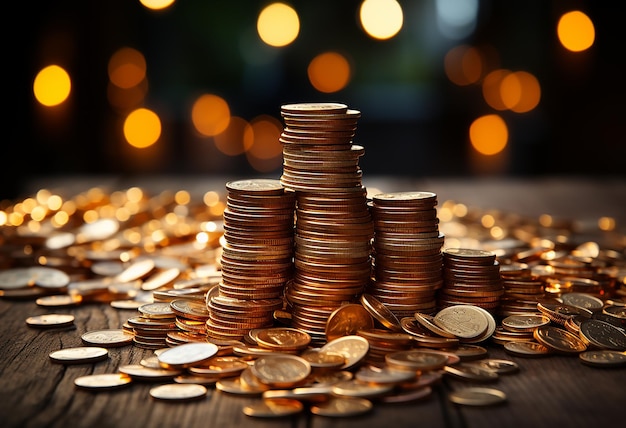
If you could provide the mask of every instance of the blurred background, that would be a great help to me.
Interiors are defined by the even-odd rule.
[[[455,177],[624,176],[626,122],[623,117],[625,98],[622,18],[618,2],[518,0],[319,0],[315,1],[197,0],[60,0],[40,3],[19,2],[5,18],[17,24],[6,37],[10,58],[8,89],[10,97],[0,199],[19,196],[30,177],[105,175],[128,177],[168,174],[199,176],[280,176],[282,167],[280,106],[287,103],[335,101],[362,112],[354,143],[366,147],[360,165],[364,176]]]

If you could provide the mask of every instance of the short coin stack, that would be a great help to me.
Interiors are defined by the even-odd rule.
[[[383,303],[399,318],[412,316],[414,312],[431,313],[436,310],[436,290],[442,286],[442,259],[441,250],[445,238],[438,230],[438,220],[436,208],[437,200],[436,194],[429,192],[397,192],[393,193],[377,194],[372,197],[371,208],[375,233],[374,237],[373,278],[367,292]]]
[[[370,260],[373,231],[372,219],[367,206],[366,191],[361,182],[362,173],[357,162],[364,152],[363,147],[352,144],[360,112],[339,103],[304,103],[281,106],[281,114],[286,125],[280,139],[283,146],[283,173],[280,180],[283,186],[296,192],[295,273],[293,281],[287,286],[286,297],[292,317],[292,325],[309,333],[315,343],[325,342],[326,322],[331,313],[343,303],[357,300],[369,279],[371,268]]]
[[[499,264],[494,253],[486,250],[463,248],[448,248],[443,251],[443,265],[444,285],[438,292],[438,303],[441,308],[456,305],[472,305],[480,307],[494,313],[498,310],[501,298],[504,293]]]
[[[207,303],[210,317],[206,322],[207,335],[209,339],[231,340],[240,340],[250,329],[269,326],[273,323],[272,311],[282,308],[282,300],[285,284],[291,279],[293,272],[293,240],[295,197],[293,193],[285,190],[278,180],[270,179],[238,180],[227,184],[227,204],[223,213],[224,223],[224,230],[221,261],[222,279],[219,285],[219,295],[210,299]]]

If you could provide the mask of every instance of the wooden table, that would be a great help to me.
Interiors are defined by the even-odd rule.
[[[297,416],[280,419],[259,419],[245,416],[242,407],[260,398],[227,394],[210,387],[207,396],[199,401],[172,403],[154,400],[148,395],[153,383],[135,381],[127,387],[114,391],[96,393],[75,388],[74,379],[89,374],[116,372],[119,366],[139,362],[154,352],[129,345],[110,349],[108,359],[94,364],[64,365],[50,362],[49,353],[59,349],[83,345],[80,335],[87,331],[105,328],[120,328],[127,319],[137,314],[136,310],[116,309],[107,304],[88,304],[54,310],[75,316],[75,327],[70,329],[38,329],[27,326],[26,317],[53,312],[30,301],[0,299],[0,415],[2,427],[226,427],[236,426],[257,427],[430,427],[578,427],[618,425],[624,421],[626,397],[626,368],[597,368],[582,364],[578,357],[553,355],[540,358],[523,358],[506,353],[501,346],[488,341],[484,343],[491,358],[510,359],[520,366],[519,372],[500,376],[496,382],[478,386],[496,387],[507,394],[507,401],[501,405],[486,407],[458,406],[447,400],[451,391],[476,385],[444,375],[427,398],[414,402],[399,404],[375,403],[373,410],[365,415],[346,418],[332,418],[313,415],[305,411]],[[440,202],[450,198],[476,208],[512,210],[532,217],[544,213],[589,221],[604,215],[613,216],[622,231],[626,220],[626,182],[622,178],[595,180],[580,179],[494,180],[467,181],[463,180],[392,179],[383,177],[370,180],[368,187],[379,187],[382,191],[423,190],[437,192]],[[166,185],[172,189],[221,189],[217,181],[197,179],[152,181],[153,186]],[[32,185],[35,189],[41,184],[35,181]]]

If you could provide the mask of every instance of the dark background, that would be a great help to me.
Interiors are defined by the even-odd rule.
[[[267,2],[178,0],[168,11],[149,12],[137,0],[20,2],[5,17],[5,33],[13,20],[16,25],[5,34],[8,106],[0,194],[0,199],[16,197],[31,177],[96,175],[143,176],[152,174],[203,175],[257,175],[243,156],[228,158],[216,152],[208,159],[199,161],[189,149],[189,108],[192,99],[205,92],[218,94],[229,102],[232,114],[248,120],[263,113],[279,117],[281,104],[297,102],[340,101],[362,112],[355,142],[367,149],[360,163],[364,174],[424,177],[445,177],[625,176],[626,151],[624,34],[618,2],[569,1],[481,1],[477,26],[472,36],[462,40],[438,39],[428,14],[433,12],[434,0],[400,1],[404,9],[404,26],[398,36],[388,41],[375,41],[366,36],[357,20],[360,1],[291,1],[302,23],[298,39],[287,48],[266,50],[273,59],[254,68],[241,59],[241,42],[254,31],[257,15]],[[144,105],[158,112],[164,127],[160,155],[129,156],[129,147],[120,147],[121,118],[107,103],[107,64],[111,55],[122,46],[132,47],[145,54],[150,91]],[[534,73],[542,87],[540,106],[527,113],[496,112],[484,102],[479,85],[459,87],[447,80],[442,63],[447,50],[461,44],[488,46],[498,53],[498,67]],[[477,168],[468,141],[468,127],[476,117],[490,113],[499,113],[508,123],[510,134],[506,158],[497,165]],[[312,57],[326,50],[337,50],[350,56],[354,73],[348,88],[333,94],[318,94],[310,84],[305,70]],[[51,114],[35,102],[31,85],[38,70],[53,62],[64,66],[73,79],[71,99]],[[556,38],[556,23],[564,12],[580,8],[595,22],[596,41],[590,50],[579,53],[566,52]],[[280,169],[270,174],[279,177]]]

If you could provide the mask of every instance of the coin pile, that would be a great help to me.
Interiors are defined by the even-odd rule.
[[[372,280],[367,289],[368,293],[383,303],[399,318],[410,316],[415,312],[432,313],[437,309],[436,292],[443,285],[441,249],[444,243],[444,235],[438,231],[437,202],[437,195],[431,192],[397,192],[374,195],[370,204],[374,225]]]
[[[372,220],[367,204],[367,193],[361,182],[362,173],[357,162],[364,152],[364,148],[352,143],[360,112],[340,103],[304,103],[283,105],[280,111],[286,125],[279,140],[283,145],[283,173],[279,182],[296,193],[296,211],[294,264],[295,268],[294,278],[287,286],[285,295],[292,318],[292,325],[309,333],[315,343],[325,342],[326,319],[343,303],[356,301],[368,283],[371,272],[371,241],[373,234]]]
[[[169,333],[178,331],[175,321],[177,315],[172,311],[169,302],[155,302],[141,305],[138,309],[138,315],[128,319],[123,327],[127,331],[131,332],[134,335],[133,340],[134,345],[141,348],[154,350],[160,348],[167,347],[169,343],[167,338]]]
[[[273,311],[282,308],[282,298],[286,283],[293,277],[293,258],[295,194],[284,188],[278,180],[268,179],[254,179],[228,182],[226,188],[228,193],[226,207],[223,212],[224,222],[224,230],[221,259],[222,279],[218,286],[219,294],[207,300],[209,316],[206,322],[206,333],[208,337],[220,340],[240,340],[250,329],[270,326],[273,322]]]
[[[443,286],[438,292],[438,303],[441,308],[448,306],[469,304],[483,308],[495,314],[499,306],[501,297],[504,293],[500,272],[500,268],[495,253],[486,250],[462,248],[448,248],[443,251],[443,272],[444,282]]]
[[[504,292],[500,300],[500,305],[497,311],[502,318],[512,315],[529,313],[532,314],[537,312],[537,303],[543,301],[549,300],[544,290],[545,282],[540,276],[534,273],[528,264],[517,262],[509,262],[500,266],[500,271]]]

